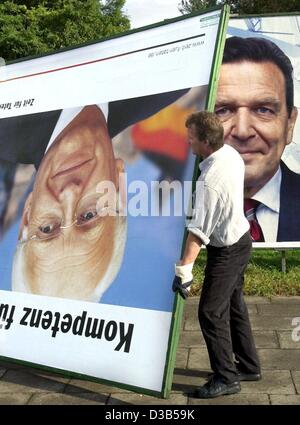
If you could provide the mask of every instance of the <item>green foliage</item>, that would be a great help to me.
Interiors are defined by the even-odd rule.
[[[39,1],[35,0],[14,0],[4,1],[0,0],[0,55],[7,61],[27,56],[36,55],[106,37],[130,29],[130,22],[121,10],[126,0],[109,0],[104,4],[96,0],[58,0],[54,1],[46,0]]]
[[[239,0],[239,7],[238,14],[255,14],[276,13],[295,12],[299,12],[300,8],[299,0]]]
[[[285,296],[289,296],[300,295],[300,250],[287,251],[286,255],[287,269],[287,273],[282,273],[281,268],[281,253],[274,250],[262,250],[258,249],[253,251],[252,256],[245,274],[245,284],[244,291],[245,295],[270,296],[274,296],[278,295]],[[204,277],[204,271],[206,259],[206,252],[204,251],[199,255],[194,268],[194,283],[192,289],[192,295],[199,295]]]
[[[231,13],[246,14],[257,14],[274,13],[295,12],[299,11],[299,0],[181,0],[179,6],[179,10],[182,14],[194,12],[203,10],[207,8],[228,4],[230,7]]]
[[[216,0],[181,0],[178,6],[179,11],[183,14],[190,13],[203,10],[209,8],[217,6],[219,2]]]

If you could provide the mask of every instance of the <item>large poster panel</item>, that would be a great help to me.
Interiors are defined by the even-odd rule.
[[[171,288],[175,262],[179,256],[184,227],[185,213],[190,196],[193,161],[186,146],[184,122],[189,113],[205,105],[221,15],[221,9],[179,20],[90,45],[0,67],[0,157],[1,197],[0,316],[1,356],[100,379],[141,391],[163,394],[174,297]]]
[[[218,91],[216,110],[224,123],[226,142],[234,146],[242,155],[246,166],[245,189],[246,197],[254,200],[248,211],[251,219],[255,214],[262,231],[255,239],[255,247],[300,247],[300,118],[299,114],[300,102],[300,15],[287,15],[285,16],[260,16],[230,19],[227,35],[236,39],[226,44]]]

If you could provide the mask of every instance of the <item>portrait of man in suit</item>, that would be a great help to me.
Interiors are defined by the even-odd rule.
[[[128,126],[140,119],[147,117],[173,102],[188,91],[179,91],[109,103],[9,118],[0,120],[0,131],[1,135],[0,154],[7,161],[29,163],[34,163],[37,170],[32,192],[28,196],[23,210],[18,243],[14,257],[12,275],[12,289],[27,293],[96,302],[100,300],[117,275],[123,259],[126,240],[127,217],[120,213],[122,199],[120,195],[119,178],[124,169],[124,161],[115,157],[111,138]],[[116,196],[109,200],[98,187],[103,182],[111,183],[116,190]]]
[[[293,132],[297,116],[297,109],[294,104],[293,68],[289,59],[279,47],[269,40],[257,37],[251,38],[230,37],[226,41],[218,88],[215,111],[223,123],[225,134],[225,143],[232,145],[241,155],[246,165],[245,180],[245,205],[251,206],[245,208],[245,213],[251,212],[248,217],[254,230],[252,235],[254,241],[274,242],[279,241],[300,241],[300,175],[291,171],[281,159],[285,147],[292,142]]]

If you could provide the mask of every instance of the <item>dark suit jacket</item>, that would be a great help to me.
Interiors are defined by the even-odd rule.
[[[14,117],[0,119],[0,159],[14,163],[34,164],[38,168],[60,114],[61,110],[52,111]],[[118,134],[127,127],[134,123],[150,116],[172,103],[188,92],[189,88],[171,92],[111,102],[109,104],[108,120],[107,124],[109,133],[111,138]]]
[[[280,192],[280,206],[279,221],[277,239],[278,242],[282,242],[286,241],[293,242],[300,241],[300,175],[293,172],[281,161],[282,178]]]

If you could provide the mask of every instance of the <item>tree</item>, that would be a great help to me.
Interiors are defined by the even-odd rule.
[[[202,10],[220,5],[228,4],[230,7],[231,13],[246,14],[255,14],[274,13],[295,12],[299,11],[299,0],[181,0],[179,6],[179,10],[182,14],[189,13]]]
[[[28,56],[37,55],[51,51],[95,40],[125,31],[130,28],[130,21],[124,14],[122,10],[126,0],[108,0],[104,3],[96,0],[5,0],[0,0],[0,54],[6,61]]]
[[[255,14],[274,13],[297,12],[299,12],[299,0],[240,0],[239,3],[240,11],[239,9],[239,14]]]
[[[181,0],[179,6],[179,10],[182,14],[194,12],[203,10],[208,8],[215,7],[220,5],[229,4],[231,9],[231,13],[235,13],[237,9],[237,4],[240,3],[240,0],[185,0]]]

